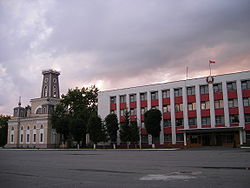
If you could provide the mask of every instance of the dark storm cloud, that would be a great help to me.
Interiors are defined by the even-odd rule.
[[[250,4],[249,0],[194,1],[140,0],[132,1],[111,0],[103,1],[99,0],[45,1],[6,1],[2,0],[0,4],[0,37],[1,41],[0,48],[0,77],[1,89],[5,88],[7,92],[0,96],[5,100],[0,102],[0,113],[8,111],[17,95],[24,95],[28,99],[34,97],[39,97],[39,93],[41,78],[41,70],[45,68],[54,68],[62,71],[61,84],[64,93],[69,87],[81,86],[85,84],[102,83],[101,87],[106,89],[124,87],[177,79],[185,78],[185,67],[189,66],[190,76],[200,76],[206,74],[209,58],[215,58],[217,62],[214,69],[214,73],[224,73],[249,69],[250,40],[249,36],[250,30]]]

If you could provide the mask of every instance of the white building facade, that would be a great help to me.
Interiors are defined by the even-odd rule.
[[[144,112],[152,108],[159,109],[162,113],[162,117],[160,137],[154,139],[159,146],[168,146],[172,145],[177,146],[238,146],[244,143],[250,143],[250,71],[241,72],[214,76],[191,79],[159,84],[155,84],[108,91],[101,91],[98,95],[98,113],[103,120],[109,113],[116,113],[120,123],[124,120],[124,113],[127,109],[130,113],[130,120],[137,121],[139,128],[140,126],[141,143],[146,145],[151,144],[151,136],[147,134],[144,125]]]

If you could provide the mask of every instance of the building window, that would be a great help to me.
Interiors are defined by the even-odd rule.
[[[40,129],[43,129],[43,125],[42,126],[41,124]]]
[[[14,142],[14,136],[15,135],[11,134],[11,142]]]
[[[36,142],[36,134],[33,134],[33,142]]]
[[[189,126],[193,125],[197,125],[197,118],[188,118],[188,122]]]
[[[237,123],[238,125],[239,121],[239,115],[237,114],[231,114],[233,115],[229,115],[230,123],[230,124],[234,124]]]
[[[116,96],[112,96],[111,98],[110,96],[110,104],[116,104]]]
[[[152,92],[151,93],[151,100],[159,99],[158,98],[158,92],[156,91]]]
[[[210,121],[210,117],[202,117],[201,120],[202,125],[210,125],[211,124]]]
[[[20,142],[23,142],[23,134],[21,134],[20,138]]]
[[[176,126],[183,126],[183,118],[176,118]]]
[[[164,134],[164,142],[172,142],[172,134]]]
[[[176,88],[178,89],[174,89],[174,95],[175,97],[179,97],[182,96],[182,88]]]
[[[56,97],[57,95],[57,91],[56,93],[57,88],[54,84],[53,89],[53,97]]]
[[[184,135],[181,133],[177,133],[176,136],[176,141],[179,142],[183,142],[184,140]]]
[[[222,92],[222,84],[220,83],[216,83],[218,84],[213,84],[213,89],[214,93],[218,93]]]
[[[246,140],[248,144],[250,141],[250,131],[246,131]]]
[[[143,114],[147,111],[147,107],[141,107],[141,115],[145,115]]]
[[[120,98],[120,103],[126,103],[126,95],[121,95]]]
[[[34,129],[36,129],[36,126],[34,126]]]
[[[246,113],[244,114],[245,118],[245,123],[250,123],[250,114],[248,113]]]
[[[142,120],[141,124],[141,128],[145,128],[145,124]]]
[[[208,101],[202,101],[201,104],[201,109],[203,110],[210,109],[210,102]]]
[[[170,113],[171,111],[171,105],[164,105],[163,108],[163,113]]]
[[[136,100],[136,94],[132,94],[128,96],[130,97],[129,98],[130,102],[135,102]]]
[[[182,112],[183,110],[183,104],[175,104],[175,112]]]
[[[43,142],[43,133],[40,133],[40,142]]]
[[[12,127],[11,129],[13,132],[14,128],[14,127]]]
[[[190,142],[193,144],[199,144],[200,142],[200,137],[197,135],[191,135],[190,138]]]
[[[126,109],[121,109],[120,112],[120,116],[125,116],[126,112]]]
[[[247,98],[243,98],[243,106],[250,106],[250,97],[245,97]]]
[[[200,88],[200,94],[208,94],[209,92],[208,85],[201,85]]]
[[[48,87],[46,86],[44,86],[44,96],[47,97],[48,95]]]
[[[223,142],[226,143],[233,143],[234,138],[235,137],[231,134],[227,135],[223,135],[223,136],[222,139],[223,137]]]
[[[216,100],[215,99],[214,104],[215,109],[223,108],[224,106],[223,100]]]
[[[227,90],[230,91],[236,91],[237,90],[236,83],[237,82],[228,82],[227,85]]]
[[[224,116],[215,116],[215,119],[216,125],[221,125],[225,123],[224,118]]]
[[[162,93],[162,98],[170,98],[170,90],[163,90]]]
[[[196,103],[188,103],[188,111],[196,110]]]
[[[228,103],[229,108],[236,107],[238,107],[238,99],[230,99],[229,98]]]
[[[147,99],[147,93],[146,92],[144,93],[140,93],[140,101],[146,101]]]
[[[136,108],[131,108],[130,111],[130,115],[136,115]]]
[[[28,125],[27,130],[29,130],[29,126]]]
[[[193,95],[195,95],[195,86],[191,86],[193,87],[187,87],[187,94],[188,96]]]
[[[23,126],[21,126],[21,130],[23,130]]]
[[[29,136],[31,135],[27,134],[26,137],[27,142],[29,142]]]
[[[243,80],[245,81],[241,81],[242,90],[250,89],[250,80]]]
[[[171,119],[164,119],[163,122],[164,128],[172,127],[171,126]]]

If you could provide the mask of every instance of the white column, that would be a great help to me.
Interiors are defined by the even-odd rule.
[[[118,95],[116,95],[116,107],[117,111],[118,125],[118,126],[120,130],[120,96]],[[117,144],[120,144],[120,137],[119,130],[117,132]]]
[[[243,130],[239,130],[240,144],[241,146],[243,143]]]
[[[186,87],[182,87],[182,91],[183,103],[183,110],[184,124],[184,129],[188,129],[188,111],[187,100],[187,96]]]
[[[150,110],[151,108],[151,94],[148,90],[147,95],[147,110]],[[150,135],[148,135],[148,144],[151,145],[152,143],[152,136]]]
[[[228,99],[227,87],[227,83],[226,82],[222,82],[223,97],[224,107],[224,112],[225,122],[225,126],[228,127],[230,126],[229,115]]]
[[[187,141],[186,132],[184,132],[184,146],[187,146]]]
[[[136,93],[136,107],[137,121],[138,125],[142,125],[140,124],[141,122],[141,115],[140,112],[141,114],[140,110],[141,112],[140,105],[140,93]]]
[[[239,126],[244,127],[245,127],[244,111],[243,102],[242,94],[241,81],[239,80],[237,80],[237,93],[238,101],[239,117]]]
[[[216,123],[215,122],[215,117],[214,102],[214,95],[213,88],[213,84],[210,84],[208,85],[209,89],[209,94],[210,108],[210,115],[211,123],[211,127],[214,128]]]
[[[158,97],[159,105],[159,109],[163,115],[163,111],[162,96],[162,91],[160,90],[158,90]],[[160,140],[160,144],[164,144],[164,129],[163,124],[163,120],[162,118],[161,125]]]
[[[176,132],[175,117],[175,109],[174,94],[174,90],[172,87],[170,90],[170,97],[171,113],[171,121],[172,127],[171,125],[172,135],[172,144],[176,144]]]
[[[196,104],[196,109],[197,123],[197,128],[201,128],[201,114],[200,99],[200,86],[198,85],[196,85],[195,88]]]
[[[130,107],[129,94],[124,95],[126,96],[126,100],[125,98],[126,102],[126,108],[128,112],[130,111]]]

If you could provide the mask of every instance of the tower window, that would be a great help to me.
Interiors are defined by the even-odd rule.
[[[57,89],[55,85],[53,87],[53,97],[56,97],[57,95],[56,89]]]
[[[46,86],[44,86],[44,97],[47,97],[48,95],[48,87]]]

